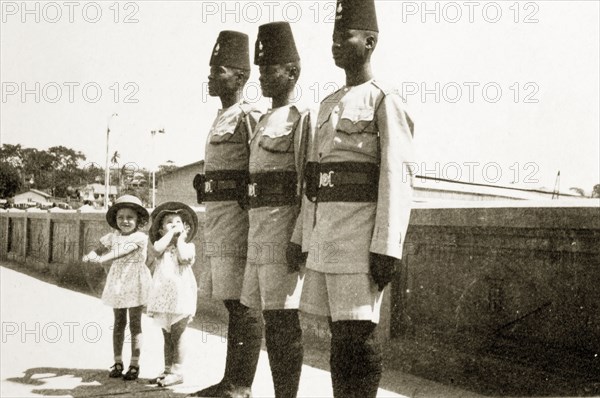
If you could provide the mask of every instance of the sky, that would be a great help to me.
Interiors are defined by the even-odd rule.
[[[151,169],[170,160],[181,166],[203,159],[206,136],[221,103],[207,94],[206,86],[210,53],[220,30],[239,30],[250,35],[251,58],[259,24],[282,20],[290,21],[303,64],[297,91],[297,103],[317,109],[322,98],[345,84],[343,71],[335,67],[331,55],[334,1],[302,1],[153,1],[39,2],[3,1],[0,34],[0,79],[2,83],[0,110],[0,142],[44,149],[60,144],[84,152],[88,162],[104,166],[109,126],[109,154],[119,151],[121,165]],[[600,36],[599,27],[600,3],[596,1],[376,1],[380,34],[372,62],[375,79],[400,89],[407,111],[415,123],[416,173],[463,181],[515,186],[531,189],[553,188],[559,170],[561,191],[577,186],[589,192],[600,181],[599,62]],[[255,65],[245,92],[248,100],[265,111],[270,103],[260,96]],[[165,134],[151,134],[161,128]]]

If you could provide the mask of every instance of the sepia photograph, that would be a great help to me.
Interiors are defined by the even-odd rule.
[[[427,1],[374,0],[216,1],[184,0],[0,1],[0,396],[5,397],[406,397],[600,397],[600,135],[600,2],[579,0]]]

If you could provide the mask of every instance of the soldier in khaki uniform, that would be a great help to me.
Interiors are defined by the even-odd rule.
[[[314,137],[309,144],[306,172],[306,195],[294,235],[288,249],[288,260],[292,265],[303,261],[302,251],[308,253],[301,307],[303,311],[329,317],[332,335],[330,364],[334,397],[375,397],[381,376],[381,350],[375,337],[383,290],[393,277],[395,264],[402,256],[402,249],[410,216],[412,175],[406,166],[412,159],[412,123],[402,108],[402,100],[396,91],[373,79],[370,64],[371,55],[377,43],[378,29],[373,0],[338,0],[332,50],[336,65],[346,72],[346,85],[321,102]]]
[[[264,96],[272,98],[272,107],[259,121],[250,142],[250,183],[248,189],[250,208],[249,213],[248,258],[241,299],[242,303],[251,307],[262,309],[265,322],[265,338],[276,397],[296,397],[303,359],[302,333],[299,321],[298,311],[303,278],[297,269],[288,269],[285,254],[299,211],[299,199],[298,192],[303,138],[309,133],[309,122],[308,113],[289,103],[300,73],[300,61],[290,26],[285,22],[275,22],[260,26],[255,48],[255,64],[259,65],[261,87]]]
[[[205,161],[205,174],[196,176],[194,183],[198,196],[198,202],[206,204],[204,259],[201,265],[199,284],[200,296],[223,300],[229,316],[226,366],[223,379],[217,384],[196,392],[191,396],[212,397],[249,397],[260,351],[262,336],[261,313],[240,303],[244,270],[245,272],[248,227],[247,194],[249,154],[248,140],[260,114],[242,100],[241,92],[250,75],[248,35],[233,31],[222,31],[219,35],[210,60],[210,71],[208,86],[210,95],[220,97],[222,105],[207,137]]]

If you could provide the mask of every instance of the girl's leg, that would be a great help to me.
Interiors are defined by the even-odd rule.
[[[115,308],[114,311],[113,339],[113,350],[115,363],[122,363],[122,352],[125,334],[125,330],[127,322],[127,309],[123,308]]]
[[[164,357],[165,369],[165,373],[169,373],[171,371],[171,367],[173,363],[173,348],[172,341],[171,332],[167,332],[164,328],[162,330],[164,341]]]
[[[172,362],[171,373],[166,375],[167,376],[157,383],[161,386],[169,386],[182,383],[183,382],[182,371],[182,363],[184,359],[184,346],[182,337],[190,317],[185,317],[171,326],[171,332],[170,334],[172,350]]]
[[[181,373],[181,366],[185,358],[185,345],[182,337],[185,330],[189,321],[189,317],[185,317],[171,326],[171,339],[173,350],[172,362],[173,364],[173,371],[176,373]]]
[[[141,350],[142,342],[142,328],[141,324],[142,306],[135,307],[129,308],[129,326],[131,337],[131,361],[130,366],[139,367],[138,363]]]

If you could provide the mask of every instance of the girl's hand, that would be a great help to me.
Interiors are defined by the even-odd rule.
[[[101,262],[100,261],[100,256],[93,251],[92,251],[87,254],[80,260],[84,262],[85,263],[93,263],[93,264]]]
[[[176,224],[173,229],[176,234],[180,234],[184,232],[185,230],[184,226],[181,224]]]
[[[102,263],[101,258],[101,256],[96,255],[92,257],[88,257],[88,262],[95,264],[100,264]]]
[[[165,236],[169,236],[177,238],[180,234],[182,231],[182,227],[177,225],[173,225],[166,231]]]
[[[179,235],[178,239],[182,240],[184,243],[187,239],[188,233],[187,229],[183,228]]]

